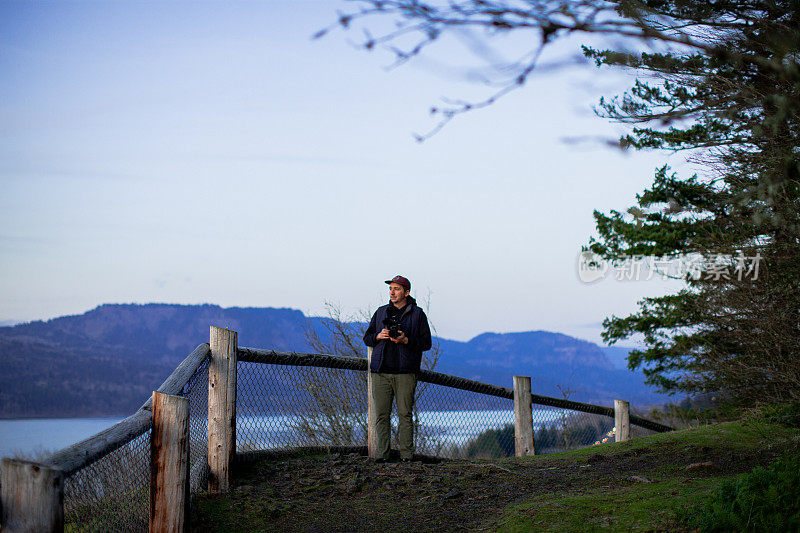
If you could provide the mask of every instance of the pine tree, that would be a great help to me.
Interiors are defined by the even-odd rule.
[[[697,51],[663,54],[637,54],[585,49],[585,53],[601,65],[631,67],[650,75],[647,82],[639,81],[622,97],[600,102],[600,113],[609,118],[634,125],[633,132],[621,140],[622,145],[638,149],[691,150],[704,172],[684,179],[663,168],[657,170],[653,185],[636,198],[642,216],[631,222],[620,212],[594,213],[600,240],[590,240],[589,249],[612,261],[635,255],[669,258],[703,257],[702,271],[685,274],[686,288],[675,294],[641,300],[638,313],[604,320],[604,340],[611,342],[642,334],[647,348],[633,352],[628,362],[631,368],[643,367],[649,382],[667,390],[719,392],[729,402],[800,400],[800,129],[800,79],[796,71],[800,54],[800,4],[793,2],[710,3],[652,2],[662,12],[680,13],[680,20],[704,30],[705,39],[716,44],[712,52]]]

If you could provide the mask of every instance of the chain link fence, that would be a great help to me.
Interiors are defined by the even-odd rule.
[[[65,479],[64,490],[64,515],[65,531],[147,531],[149,514],[150,448],[150,429],[146,432],[95,462],[71,474]]]
[[[189,440],[190,490],[192,496],[207,489],[206,484],[208,472],[208,372],[209,360],[207,357],[197,369],[182,390],[180,395],[189,399]]]
[[[123,531],[128,532],[149,531],[150,483],[150,446],[151,424],[145,431],[102,457],[68,474],[64,483],[64,517],[65,531],[76,532]],[[189,399],[190,419],[190,457],[192,489],[195,493],[201,489],[207,462],[207,406],[208,384],[208,359],[206,359],[192,375],[179,394]]]
[[[237,370],[237,453],[262,450],[306,446],[363,446],[366,442],[366,374],[362,371],[315,367],[239,362]]]
[[[362,447],[366,445],[367,395],[366,360],[360,358],[291,353],[241,348],[237,372],[237,452],[273,451],[295,447]],[[417,385],[415,409],[415,447],[418,454],[452,458],[492,458],[514,456],[513,390],[428,371],[422,371]],[[537,454],[565,451],[613,440],[613,409],[534,395],[533,414],[534,440]],[[640,436],[653,432],[643,428],[632,428],[632,436]],[[397,420],[392,416],[392,439],[395,447]],[[536,404],[537,400],[551,404]],[[553,404],[572,408],[557,408]]]
[[[511,443],[513,455],[513,400],[476,393],[420,380],[417,386],[417,400],[415,406],[415,412],[417,451],[424,454],[452,458],[481,458],[492,454],[480,441],[477,448],[473,443],[478,436],[500,430],[510,423],[512,428]]]
[[[237,453],[296,447],[364,447],[367,439],[367,376],[365,371],[332,368],[239,362],[237,373]],[[420,381],[417,386],[415,412],[415,445],[418,454],[455,457],[471,437],[513,421],[513,401]],[[392,416],[393,435],[396,439],[397,418]]]

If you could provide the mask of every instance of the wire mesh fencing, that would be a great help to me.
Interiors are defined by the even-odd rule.
[[[181,392],[181,395],[189,399],[189,440],[190,490],[192,495],[205,490],[208,471],[208,370],[209,362],[206,358],[188,381]]]
[[[237,370],[237,453],[307,446],[324,447],[365,446],[367,438],[367,376],[365,371],[346,369],[257,363],[240,361]],[[513,418],[510,400],[482,395],[419,381],[417,388],[414,417],[416,453],[440,456],[456,456],[469,439],[488,429],[499,427]],[[393,442],[396,446],[397,430],[397,416],[391,418]]]
[[[417,398],[415,407],[416,445],[417,451],[424,454],[452,458],[485,458],[497,456],[496,444],[486,439],[481,439],[481,435],[492,434],[511,424],[511,436],[512,456],[514,443],[513,434],[513,400],[486,395],[432,383],[420,381],[417,386]]]
[[[362,446],[366,444],[366,376],[365,372],[343,369],[240,362],[237,369],[237,453],[304,446]]]
[[[365,446],[367,438],[367,385],[366,362],[355,358],[341,358],[311,354],[304,360],[303,355],[245,349],[247,356],[237,364],[237,453],[311,446],[318,447]],[[452,376],[424,372],[417,386],[414,416],[414,440],[417,453],[448,458],[493,458],[514,456],[514,419],[512,394],[509,389],[473,382]],[[606,414],[589,413],[533,403],[534,444],[537,454],[570,450],[614,440],[614,420]],[[392,444],[397,445],[397,417],[392,414]],[[635,427],[631,436],[637,436],[650,431]],[[611,412],[611,408],[597,408],[604,413]],[[576,402],[564,402],[570,405],[581,406]],[[458,388],[449,382],[459,381]]]
[[[150,446],[151,428],[98,459],[66,476],[64,484],[64,517],[65,531],[76,532],[120,531],[130,532],[149,531],[151,457]],[[191,487],[194,492],[203,488],[199,481],[205,474],[207,447],[207,418],[208,364],[207,360],[200,365],[179,394],[189,399],[190,464],[196,483]]]
[[[602,443],[614,438],[614,420],[608,416],[543,406],[535,406],[534,418],[538,417],[540,422],[534,433],[534,442],[537,455],[571,450]]]
[[[64,519],[66,531],[147,531],[149,514],[150,456],[150,429],[144,433],[93,463],[75,472],[64,480]]]

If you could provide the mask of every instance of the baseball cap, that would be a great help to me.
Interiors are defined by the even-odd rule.
[[[411,285],[410,281],[406,278],[397,274],[395,277],[390,280],[385,281],[386,284],[396,283],[404,287],[405,289],[410,291]]]

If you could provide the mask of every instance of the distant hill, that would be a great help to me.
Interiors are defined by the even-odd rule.
[[[615,368],[622,369],[627,369],[628,360],[627,359],[629,354],[633,349],[633,348],[617,346],[604,347],[606,346],[600,348]]]
[[[640,405],[664,402],[667,396],[657,394],[643,384],[644,377],[641,373],[619,368],[619,352],[611,352],[617,362],[616,366],[607,356],[608,350],[590,342],[558,333],[542,331],[513,333],[484,333],[465,343],[442,340],[443,357],[438,369],[443,372],[511,387],[513,374],[532,376],[532,388],[534,393],[559,397],[567,394],[571,399],[608,404],[614,398],[626,399]]]
[[[66,316],[44,321],[36,321],[0,329],[0,337],[24,338],[50,342],[69,349],[81,349],[82,345],[111,349],[122,358],[131,358],[149,361],[160,360],[172,363],[179,362],[200,343],[208,341],[210,324],[225,327],[238,331],[240,345],[258,345],[265,342],[277,349],[298,349],[298,341],[305,347],[303,326],[307,319],[301,311],[285,308],[222,308],[216,305],[134,304],[104,304],[81,315]]]
[[[320,318],[305,316],[301,311],[285,308],[222,308],[216,305],[134,304],[105,304],[81,315],[68,316],[0,328],[0,417],[29,417],[108,416],[130,414],[140,406],[183,358],[199,344],[207,341],[210,324],[239,331],[239,345],[280,350],[312,351],[305,339],[306,328],[313,328],[324,336]],[[442,354],[436,370],[510,387],[513,374],[532,375],[534,393],[561,396],[561,391],[572,390],[571,399],[609,403],[615,397],[628,399],[639,405],[657,403],[665,399],[644,386],[641,374],[622,370],[608,359],[606,350],[592,343],[556,333],[533,331],[518,333],[484,333],[467,342],[439,339]]]

